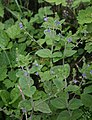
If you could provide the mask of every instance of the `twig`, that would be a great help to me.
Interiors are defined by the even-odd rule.
[[[25,97],[21,88],[19,84],[18,86],[19,90],[22,96],[22,99],[25,100]],[[25,111],[25,114],[26,120],[28,120],[27,117],[27,111]]]

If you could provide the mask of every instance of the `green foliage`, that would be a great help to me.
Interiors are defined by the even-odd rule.
[[[38,50],[36,53],[37,55],[43,58],[50,58],[52,55],[50,50],[48,49],[40,49],[42,50]]]
[[[59,1],[55,0],[45,0],[50,3],[55,3],[57,5],[61,4],[65,6],[66,6],[66,1],[64,0],[57,0]]]
[[[0,0],[0,17],[3,17],[4,13],[4,8]]]
[[[92,21],[92,15],[91,10],[92,12],[92,7],[87,7],[86,10],[80,10],[78,15],[78,19],[77,17],[79,24],[91,23]]]
[[[39,111],[43,113],[51,113],[51,111],[47,103],[41,100],[37,101],[35,101],[34,104],[34,111]]]
[[[29,120],[65,120],[91,120],[92,118],[92,63],[92,4],[92,0],[40,0],[36,1],[24,0],[9,0],[5,1],[1,0],[0,3],[0,119],[4,119],[9,120],[11,119],[16,120],[24,119]]]

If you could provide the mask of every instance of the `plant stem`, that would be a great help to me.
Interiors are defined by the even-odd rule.
[[[18,88],[22,96],[22,99],[25,100],[25,97],[21,88],[19,84],[18,87]],[[28,120],[27,117],[27,111],[25,111],[25,114],[26,120]]]

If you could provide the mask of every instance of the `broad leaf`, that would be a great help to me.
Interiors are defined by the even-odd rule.
[[[69,102],[69,108],[73,110],[77,109],[81,106],[83,105],[81,100],[79,99],[73,98],[75,99],[71,99]]]
[[[61,4],[65,6],[66,6],[66,0],[44,0],[50,3],[55,3],[57,5]]]
[[[63,109],[66,108],[66,101],[61,98],[56,98],[52,100],[51,99],[51,103],[55,108],[59,109]]]
[[[13,25],[6,30],[7,33],[10,38],[13,39],[17,38],[17,37],[20,33],[20,29],[18,25],[19,24],[14,24],[16,25]]]
[[[51,113],[51,111],[47,103],[46,102],[39,100],[41,101],[35,101],[34,106],[34,111],[39,111],[43,113]]]
[[[6,33],[3,31],[1,31],[0,34],[0,46],[3,50],[6,46],[7,47],[9,40],[10,40]]]
[[[0,66],[0,81],[3,81],[7,76],[7,70],[6,66]]]
[[[81,94],[81,99],[83,104],[87,107],[92,108],[92,95],[88,94]]]
[[[64,57],[70,57],[76,53],[78,51],[74,50],[70,49],[71,50],[66,49],[64,52]]]
[[[19,97],[21,95],[19,90],[16,86],[15,88],[13,88],[10,94],[11,102],[8,103],[11,104],[15,102]]]
[[[38,50],[35,54],[36,54],[40,57],[45,58],[51,58],[52,55],[50,50],[48,49],[40,49],[42,50]]]
[[[65,86],[65,82],[60,79],[61,78],[55,78],[57,79],[53,79],[53,82],[59,90],[63,89]]]
[[[69,64],[63,64],[65,65],[60,65],[52,67],[51,70],[52,72],[53,70],[53,75],[56,75],[56,77],[62,80],[68,77],[70,73],[70,68]]]
[[[3,83],[5,84],[5,86],[7,89],[12,88],[14,87],[15,83],[8,79],[5,79]]]
[[[8,104],[10,99],[10,96],[8,91],[4,90],[0,90],[0,97],[1,97],[3,102],[6,104]]]
[[[59,97],[55,98],[51,100],[51,104],[56,108],[58,109],[62,109],[67,108],[67,105],[66,100],[67,102],[69,97],[68,94],[65,92],[61,92]]]
[[[3,17],[4,13],[4,8],[2,4],[1,5],[1,0],[0,2],[0,17]]]
[[[88,7],[84,10],[80,10],[77,18],[79,24],[91,23],[92,21],[92,7]]]
[[[24,94],[25,95],[29,97],[33,97],[32,96],[35,92],[36,91],[36,87],[34,86],[32,86],[32,82],[33,84],[32,79],[30,79],[26,77],[23,77],[19,79],[19,84],[22,89],[22,90]]]
[[[31,101],[29,100],[25,100],[27,99],[20,101],[18,107],[23,110],[23,109],[27,111],[33,110],[32,109]]]
[[[69,112],[65,110],[66,111],[63,111],[58,115],[57,120],[71,120],[70,117]]]
[[[80,109],[75,109],[77,110],[73,110],[71,118],[71,120],[76,120],[82,116],[83,115],[83,111]]]
[[[85,94],[90,93],[92,93],[92,85],[90,85],[84,88],[84,92]]]

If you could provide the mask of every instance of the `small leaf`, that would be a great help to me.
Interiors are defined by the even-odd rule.
[[[71,99],[69,102],[69,108],[72,110],[78,109],[79,107],[83,105],[81,100],[79,99],[73,98],[75,99]]]
[[[0,81],[3,81],[7,76],[7,70],[6,66],[0,66]]]
[[[63,109],[66,108],[66,101],[61,98],[56,98],[52,100],[51,99],[51,103],[55,108],[59,109]]]
[[[41,115],[33,115],[32,120],[41,120]],[[27,119],[30,120],[30,119],[31,118]]]
[[[12,71],[14,70],[8,72],[8,76],[11,81],[16,82],[17,78],[16,75],[16,71]]]
[[[53,82],[56,86],[57,88],[61,90],[62,89],[65,87],[65,82],[60,79],[61,78],[57,78],[53,80]]]
[[[22,90],[24,94],[25,95],[29,97],[33,97],[32,96],[35,92],[36,91],[36,87],[31,85],[33,84],[33,80],[27,76],[28,77],[21,77],[19,80],[19,84],[22,89]]]
[[[39,100],[41,101],[35,101],[34,105],[35,103],[34,108],[35,111],[39,111],[43,113],[51,113],[51,111],[47,103],[43,101]]]
[[[17,38],[17,37],[20,33],[20,29],[18,25],[19,24],[14,24],[16,25],[13,25],[6,30],[6,32],[11,39],[13,39]]]
[[[75,109],[77,110],[73,110],[71,118],[71,120],[76,120],[80,118],[82,116],[83,112],[81,109]]]
[[[4,49],[8,44],[9,40],[10,40],[6,33],[4,31],[0,31],[0,47]]]
[[[32,110],[32,108],[31,101],[29,100],[25,100],[27,99],[20,101],[18,106],[20,109],[24,109],[28,111]]]
[[[64,57],[70,57],[76,53],[78,51],[74,50],[70,50],[66,49],[64,52]]]
[[[62,57],[62,52],[54,52],[52,56],[53,58],[55,57],[59,58],[57,57]]]
[[[71,120],[70,117],[69,112],[65,110],[66,111],[63,111],[58,115],[57,120]]]
[[[29,97],[33,97],[32,96],[35,92],[36,91],[36,87],[34,86],[33,86],[29,88],[25,88],[23,91],[24,94]]]
[[[85,49],[85,51],[86,49],[88,53],[91,53],[92,51],[92,41],[91,41],[87,43],[86,42]]]
[[[40,78],[41,76],[41,81],[44,82],[44,81],[48,81],[53,78],[53,77],[50,72],[51,71],[47,71],[43,72],[39,72]]]
[[[35,54],[36,54],[40,57],[45,58],[51,58],[52,55],[50,50],[48,49],[40,49],[42,50],[38,50]]]
[[[8,89],[12,87],[14,87],[15,83],[14,82],[10,82],[12,81],[8,79],[5,79],[3,83],[4,83],[6,88]]]
[[[67,107],[66,102],[67,101],[69,97],[66,92],[62,92],[60,93],[61,95],[57,98],[55,98],[51,100],[51,104],[56,108],[59,109],[63,109]]]
[[[8,103],[10,99],[10,96],[8,91],[4,90],[0,90],[0,95],[2,99],[2,100],[5,104],[9,104]]]
[[[88,93],[92,93],[92,85],[89,86],[84,88],[84,93],[87,94]]]
[[[0,1],[0,17],[3,17],[4,13],[4,9],[2,4],[1,3]]]
[[[91,106],[92,108],[92,95],[88,94],[83,94],[85,93],[81,94],[81,98],[82,102],[85,106],[90,108]]]
[[[66,4],[66,0],[44,0],[50,3],[55,3],[57,5],[61,4],[65,6],[66,6],[67,2]]]
[[[68,77],[70,73],[70,68],[69,64],[63,64],[65,65],[60,65],[52,67],[51,70],[52,72],[53,70],[53,74],[57,76],[57,78],[61,79],[62,80]]]
[[[3,30],[4,29],[4,25],[1,21],[0,23],[0,30]]]
[[[68,85],[66,89],[64,90],[68,92],[68,91],[76,93],[75,92],[81,89],[80,88],[80,87],[76,85],[70,85],[72,84]]]
[[[84,10],[80,10],[77,18],[79,24],[91,23],[92,21],[92,6],[90,7],[88,7]]]
[[[13,88],[10,94],[10,97],[12,101],[8,103],[10,104],[14,103],[19,97],[20,96],[20,92],[18,88],[16,87],[14,88]]]

